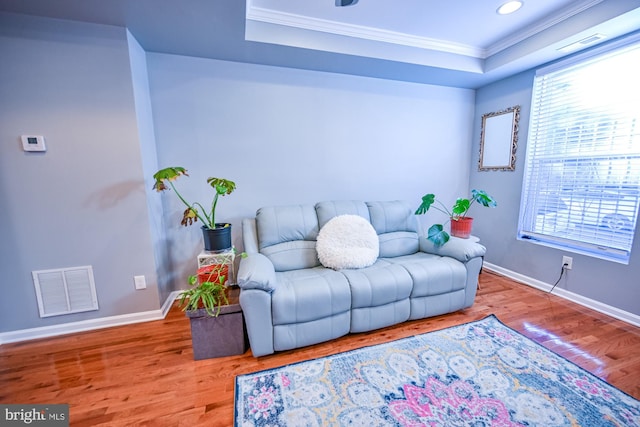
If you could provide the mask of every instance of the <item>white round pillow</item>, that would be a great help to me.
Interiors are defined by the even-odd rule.
[[[377,234],[371,224],[363,217],[356,215],[339,215],[328,221],[321,229],[318,234],[316,248],[319,260],[323,266],[334,269],[352,269],[370,266],[377,260],[379,253],[379,242]]]

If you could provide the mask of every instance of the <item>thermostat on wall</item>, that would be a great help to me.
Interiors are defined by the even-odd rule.
[[[46,151],[44,136],[28,135],[22,135],[21,137],[24,151]]]

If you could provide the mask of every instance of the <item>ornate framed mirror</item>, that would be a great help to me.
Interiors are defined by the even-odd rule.
[[[501,111],[484,114],[482,120],[480,146],[479,171],[496,170],[512,171],[515,170],[515,159],[518,137],[518,127],[520,112],[520,105],[501,110]]]

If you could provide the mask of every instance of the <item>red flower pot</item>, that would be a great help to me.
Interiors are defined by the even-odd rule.
[[[218,283],[220,276],[224,276],[225,283],[228,279],[229,265],[227,264],[222,265],[212,264],[214,265],[209,265],[198,268],[197,273],[198,279],[198,283],[209,282]]]
[[[451,235],[456,237],[463,238],[469,238],[472,228],[473,218],[469,217],[461,217],[456,220],[452,219],[450,222],[451,226]]]

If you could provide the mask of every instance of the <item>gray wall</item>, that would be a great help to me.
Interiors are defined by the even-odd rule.
[[[485,209],[476,211],[479,217],[488,219],[479,223],[475,231],[488,248],[486,261],[503,268],[548,284],[554,284],[560,275],[562,255],[573,256],[573,267],[558,284],[559,288],[640,316],[640,289],[638,285],[640,274],[640,237],[637,229],[629,264],[625,265],[555,249],[516,239],[527,139],[534,71],[528,71],[477,90],[473,138],[473,156],[471,164],[471,187],[485,189],[499,200],[499,208],[491,211]],[[494,171],[478,171],[478,157],[482,114],[501,110],[515,105],[521,105],[519,140],[516,156],[516,168],[514,172]]]
[[[154,184],[153,175],[158,169],[156,145],[149,86],[146,54],[135,38],[127,31],[127,38],[129,50],[138,134],[141,152],[141,163],[144,182],[144,187],[149,218],[149,227],[157,275],[155,279],[158,287],[160,302],[166,301],[172,290],[170,280],[171,265],[167,246],[164,234],[165,225],[161,198],[156,195],[152,188]]]
[[[160,305],[156,283],[156,265],[154,261],[141,151],[126,30],[121,28],[0,14],[0,190],[0,290],[0,331],[10,331],[158,309]],[[93,265],[100,310],[41,319],[38,312],[31,270]],[[47,153],[24,153],[19,136],[29,133],[46,136]],[[147,290],[135,291],[133,275],[146,275],[148,286]]]
[[[264,205],[310,203],[332,199],[381,200],[404,199],[416,204],[426,192],[436,192],[452,203],[455,195],[467,193],[468,185],[474,94],[472,90],[433,86],[343,75],[160,54],[148,54],[148,63],[159,167],[184,166],[191,175],[175,182],[191,200],[198,200],[206,206],[210,203],[212,191],[204,182],[209,175],[236,180],[237,191],[219,201],[219,219],[232,222],[234,243],[241,249],[240,218],[254,215],[258,208]],[[173,194],[164,194],[168,245],[173,258],[173,271],[177,286],[194,267],[193,260],[202,245],[198,227],[182,228],[179,223],[184,208]]]
[[[184,288],[186,276],[192,273],[202,244],[199,228],[178,226],[183,208],[171,194],[159,195],[151,190],[153,172],[159,167],[179,164],[188,168],[191,176],[178,182],[188,197],[208,203],[212,194],[204,179],[212,174],[236,180],[238,191],[220,201],[220,218],[234,223],[234,241],[241,249],[240,218],[253,215],[258,207],[269,204],[310,203],[325,199],[406,200],[417,203],[427,190],[450,196],[468,191],[472,122],[459,119],[474,115],[474,91],[468,90],[158,54],[145,54],[132,36],[120,28],[0,13],[0,154],[0,233],[2,237],[0,333],[159,309],[172,290]],[[78,266],[93,265],[100,311],[39,319],[31,270]],[[43,154],[23,153],[19,136],[26,133],[43,134],[49,150]],[[134,290],[133,275],[146,275],[148,290]],[[441,176],[456,164],[460,172],[443,181]]]
[[[159,309],[172,290],[184,288],[186,276],[192,273],[202,244],[198,227],[180,228],[181,207],[173,195],[151,192],[152,175],[159,166],[185,166],[192,175],[177,182],[188,198],[208,203],[212,194],[205,181],[208,176],[221,176],[237,181],[237,192],[220,200],[219,218],[234,223],[234,243],[241,249],[240,218],[252,216],[261,205],[307,203],[330,199],[390,200],[403,199],[417,203],[423,194],[433,191],[448,204],[471,188],[483,188],[497,197],[501,206],[494,210],[475,209],[475,232],[488,248],[487,261],[548,283],[555,282],[562,252],[515,240],[533,72],[525,73],[476,91],[318,72],[146,53],[123,28],[0,14],[0,234],[3,243],[0,250],[0,333]],[[31,270],[93,265],[100,311],[39,319]],[[638,315],[638,254],[635,248],[629,267],[574,255],[574,267],[561,287]],[[523,106],[516,172],[477,172],[480,115],[517,104]],[[19,136],[28,133],[45,135],[48,149],[47,153],[23,153]],[[149,289],[135,291],[132,276],[145,274]],[[443,218],[435,212],[420,218],[424,225]]]

